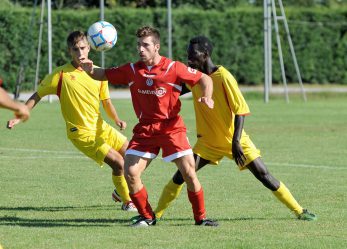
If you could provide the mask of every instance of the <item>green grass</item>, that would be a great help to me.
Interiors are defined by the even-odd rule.
[[[274,176],[285,183],[301,205],[316,213],[319,219],[315,222],[298,221],[283,205],[248,172],[239,172],[233,161],[225,160],[217,167],[208,167],[199,173],[199,178],[204,187],[208,216],[218,220],[221,225],[217,228],[197,227],[193,225],[191,206],[184,191],[157,226],[146,229],[128,228],[129,220],[134,214],[121,211],[119,205],[111,201],[112,184],[109,166],[100,169],[97,164],[81,155],[66,138],[64,125],[58,103],[41,103],[34,109],[30,120],[11,131],[5,129],[6,120],[12,116],[10,112],[0,109],[0,199],[0,243],[4,249],[17,248],[160,248],[306,248],[347,248],[347,202],[346,198],[347,158],[347,106],[346,95],[308,95],[308,103],[303,103],[299,96],[291,96],[291,102],[287,105],[282,97],[272,97],[269,104],[264,104],[259,94],[246,94],[253,115],[246,118],[245,129],[262,153],[265,162]],[[162,188],[175,171],[174,165],[165,163],[157,158],[144,173],[143,180],[148,190],[150,202],[155,207]],[[113,100],[120,115],[129,124],[125,133],[129,139],[136,120],[129,100]],[[192,145],[195,141],[195,122],[191,100],[183,100],[183,113]]]

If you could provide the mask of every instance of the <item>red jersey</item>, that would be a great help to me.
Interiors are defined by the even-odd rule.
[[[111,84],[125,84],[129,85],[131,93],[134,110],[139,120],[146,121],[170,119],[176,117],[180,110],[181,104],[179,98],[183,82],[193,86],[200,80],[202,73],[185,65],[181,62],[175,61],[162,57],[159,63],[151,67],[146,66],[142,61],[139,61],[134,64],[132,63],[128,63],[122,66],[115,68],[106,69],[105,74]]]

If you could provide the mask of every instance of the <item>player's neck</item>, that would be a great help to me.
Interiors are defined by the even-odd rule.
[[[157,55],[151,59],[147,61],[144,62],[146,66],[154,66],[158,64],[161,60],[162,57],[158,54],[159,55]]]
[[[75,61],[71,61],[71,63],[77,70],[82,71],[83,71],[82,67],[77,63]]]

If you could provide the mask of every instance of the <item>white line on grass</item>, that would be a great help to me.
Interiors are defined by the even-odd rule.
[[[301,164],[285,163],[267,162],[264,164],[269,165],[281,166],[290,167],[308,168],[322,169],[326,169],[341,170],[347,170],[347,168],[342,166],[340,167],[325,165],[319,165]],[[228,161],[223,161],[220,163],[228,163]]]
[[[23,159],[28,160],[45,159],[53,160],[62,159],[79,159],[77,160],[84,159],[88,159],[89,161],[89,158],[85,156],[6,156],[0,155],[0,159]]]
[[[69,151],[65,151],[49,150],[33,149],[27,149],[19,148],[13,149],[15,148],[0,147],[0,151],[2,150],[19,151],[31,152],[46,153],[53,153],[68,154],[72,154],[81,155],[81,153],[77,152]]]
[[[294,167],[311,168],[329,169],[340,170],[346,170],[347,168],[345,167],[338,167],[326,165],[318,165],[300,164],[282,163],[277,163],[271,162],[266,164],[273,165],[283,166],[290,167]]]
[[[57,154],[55,153],[64,154],[68,154],[77,155],[75,156],[51,156],[47,157],[43,156],[30,156],[26,157],[16,156],[10,156],[0,155],[0,158],[6,158],[35,159],[90,159],[82,155],[82,153],[69,151],[44,150],[36,149],[15,148],[0,147],[0,150],[21,151],[31,152],[44,153],[52,153]],[[272,165],[282,166],[289,167],[310,168],[326,169],[343,170],[347,170],[347,168],[345,167],[338,167],[326,165],[318,165],[304,164],[282,163],[272,162],[268,162],[265,164]],[[230,163],[226,160],[221,162],[222,163]]]

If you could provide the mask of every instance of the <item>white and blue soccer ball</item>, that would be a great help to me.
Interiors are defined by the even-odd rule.
[[[91,48],[97,51],[106,51],[111,49],[116,44],[117,40],[117,31],[115,27],[111,24],[109,22],[103,21],[98,21],[90,26],[87,33],[87,38]]]

